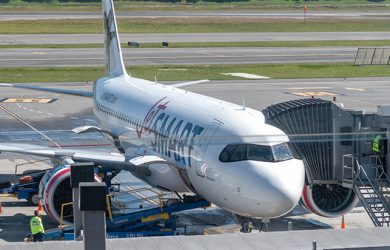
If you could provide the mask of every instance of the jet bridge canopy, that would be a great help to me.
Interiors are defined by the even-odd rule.
[[[270,106],[262,111],[267,118],[267,122],[281,129],[289,136],[294,154],[303,160],[306,168],[306,173],[308,184],[324,184],[341,183],[342,155],[353,152],[354,143],[352,136],[355,131],[354,120],[353,116],[349,113],[344,111],[333,102],[320,99],[310,98],[312,99],[302,99],[285,102]]]

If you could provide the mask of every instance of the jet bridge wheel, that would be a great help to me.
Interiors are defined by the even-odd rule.
[[[303,197],[304,206],[310,211],[322,216],[329,217],[337,217],[349,212],[349,211],[353,209],[358,201],[357,197],[352,189],[346,188],[340,185],[336,184],[317,184],[310,186],[305,186],[304,190]]]

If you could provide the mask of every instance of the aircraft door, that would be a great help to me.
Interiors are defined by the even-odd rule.
[[[197,161],[195,166],[197,175],[203,178],[207,176],[207,167],[208,169],[207,163],[203,160],[208,147],[211,143],[218,143],[218,141],[215,137],[215,134],[222,124],[223,123],[217,122],[212,122],[205,130],[204,132],[197,143],[199,143],[199,148],[198,152],[199,160]]]
[[[199,145],[199,152],[202,158],[203,158],[206,152],[207,148],[212,142],[212,140],[215,134],[222,124],[219,122],[212,122],[205,130],[201,137],[200,136]],[[218,144],[218,140],[217,140],[213,142]]]

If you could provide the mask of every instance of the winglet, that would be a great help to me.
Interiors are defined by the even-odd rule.
[[[123,75],[127,75],[123,61],[119,37],[116,20],[113,2],[112,0],[102,0],[103,10],[104,25],[105,45],[106,72],[109,77],[115,77]]]

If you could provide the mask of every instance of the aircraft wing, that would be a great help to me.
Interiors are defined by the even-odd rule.
[[[177,83],[169,85],[170,86],[174,87],[179,88],[192,85],[208,82],[209,80],[207,79],[202,80],[192,81]]]
[[[18,84],[0,83],[0,87],[11,87],[16,88],[29,89],[48,92],[65,94],[78,96],[87,97],[93,97],[95,93],[87,91],[71,90],[67,89],[51,88],[35,86],[20,84]],[[172,84],[170,86],[174,87],[179,88],[196,84],[208,82],[208,78],[203,80],[191,81]]]
[[[17,84],[0,83],[0,87],[11,87],[16,88],[29,89],[41,91],[45,91],[49,92],[66,94],[71,95],[86,97],[92,97],[94,96],[93,92],[83,91],[73,90],[54,88],[49,88],[36,86]]]
[[[45,157],[47,157],[53,160],[61,161],[69,158],[75,162],[94,162],[95,164],[107,166],[130,171],[134,171],[137,167],[148,164],[155,163],[163,163],[167,161],[157,156],[151,155],[138,155],[128,156],[114,152],[107,152],[72,149],[66,149],[56,148],[26,144],[15,144],[11,143],[7,144],[0,144],[0,152],[8,152],[24,154]]]

